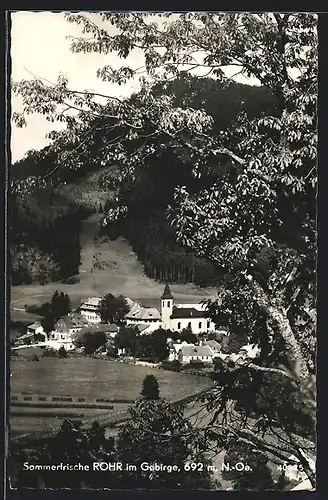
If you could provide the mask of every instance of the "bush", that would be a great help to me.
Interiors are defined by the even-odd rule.
[[[183,366],[183,369],[200,369],[205,367],[207,365],[204,362],[195,360],[191,360],[190,363],[187,364]]]
[[[40,310],[40,306],[34,304],[32,305],[26,305],[24,306],[26,311],[27,312],[35,314],[39,314]]]
[[[47,348],[43,350],[42,356],[45,357],[56,357],[58,356],[58,352],[55,349],[51,348]]]
[[[68,355],[66,350],[64,346],[62,346],[58,351],[58,356],[61,358],[66,358]]]
[[[75,284],[80,282],[80,278],[79,280],[78,276],[70,276],[72,277],[65,278],[60,281],[64,284]]]
[[[173,371],[177,371],[177,372],[181,371],[182,367],[182,365],[179,360],[176,360],[172,361],[164,361],[161,363],[161,367],[166,370]]]
[[[39,361],[39,357],[35,354],[33,354],[29,359],[29,360],[34,361]]]

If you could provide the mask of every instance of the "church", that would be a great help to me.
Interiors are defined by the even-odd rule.
[[[208,318],[205,306],[201,304],[177,304],[175,301],[168,284],[167,284],[160,299],[160,309],[143,307],[136,303],[125,317],[127,325],[149,324],[146,332],[160,328],[167,330],[180,331],[186,328],[191,328],[194,334],[215,331],[215,324]]]

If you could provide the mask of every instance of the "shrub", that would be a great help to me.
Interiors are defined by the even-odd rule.
[[[162,368],[166,370],[173,371],[177,371],[177,372],[181,371],[182,367],[182,365],[179,360],[176,360],[172,361],[163,361],[161,365]]]
[[[39,357],[35,354],[33,354],[29,359],[32,361],[39,361]]]
[[[190,363],[187,364],[183,366],[183,369],[197,369],[204,368],[206,366],[204,362],[195,360],[191,360]]]
[[[58,356],[58,352],[55,349],[51,348],[47,348],[43,350],[42,356],[47,357],[56,357]]]
[[[58,351],[58,356],[61,358],[66,358],[68,355],[66,350],[64,346],[62,346]]]
[[[67,284],[75,284],[80,282],[80,278],[79,280],[78,276],[70,276],[72,277],[65,278],[61,280],[62,283]]]

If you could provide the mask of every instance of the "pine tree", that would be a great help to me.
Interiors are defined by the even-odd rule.
[[[158,381],[154,375],[149,374],[144,378],[142,387],[141,396],[146,400],[158,400],[160,397]]]

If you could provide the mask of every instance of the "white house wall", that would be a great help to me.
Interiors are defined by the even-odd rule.
[[[68,351],[74,349],[74,345],[71,340],[61,340],[63,341],[53,339],[46,342],[47,347],[51,348],[55,350],[59,350],[62,347],[64,347],[66,351]]]
[[[175,318],[170,320],[170,329],[174,331],[180,331],[185,328],[188,328],[189,323],[193,333],[199,333],[211,331],[215,331],[215,326],[213,322],[209,321],[209,327],[207,326],[209,320],[205,318]]]
[[[99,313],[93,311],[81,310],[80,311],[81,316],[85,318],[88,322],[93,324],[97,324],[101,322],[101,318],[99,314]]]

